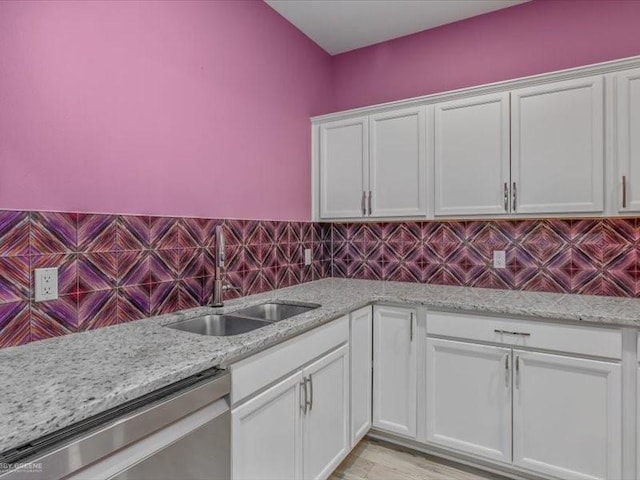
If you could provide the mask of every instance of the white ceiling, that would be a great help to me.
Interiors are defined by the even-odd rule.
[[[327,52],[332,55],[396,38],[485,13],[523,3],[529,0],[263,0],[303,32]]]

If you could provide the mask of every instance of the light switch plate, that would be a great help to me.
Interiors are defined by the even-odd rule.
[[[497,269],[501,269],[506,268],[506,252],[503,250],[495,250],[497,251],[493,251],[493,267]]]
[[[57,266],[52,268],[43,268],[35,269],[35,301],[38,302],[58,299],[58,270]]]
[[[310,249],[305,249],[304,252],[304,259],[305,265],[311,265],[312,261],[312,250]]]

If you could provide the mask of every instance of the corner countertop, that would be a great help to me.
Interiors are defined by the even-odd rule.
[[[541,319],[582,322],[595,325],[640,327],[640,300],[634,299],[441,286],[394,282],[338,279],[326,279],[230,301],[223,309],[203,307],[101,329],[36,342],[23,346],[0,350],[0,377],[2,381],[0,400],[0,452],[11,449],[207,369],[226,365],[374,302],[383,302],[423,306],[435,309],[452,309]],[[210,313],[226,313],[273,299],[320,303],[320,308],[251,332],[231,337],[210,337],[164,328],[169,323]]]

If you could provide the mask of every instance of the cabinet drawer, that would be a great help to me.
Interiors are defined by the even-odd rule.
[[[429,312],[427,316],[427,336],[435,335],[534,348],[616,359],[621,359],[621,331],[616,329],[552,323],[537,321],[511,319],[469,314],[441,312]],[[506,332],[517,332],[529,335],[511,334]]]
[[[277,380],[287,374],[298,369],[328,351],[348,341],[349,335],[349,325],[348,316],[345,316],[266,350],[258,353],[231,365],[231,402],[234,404]]]

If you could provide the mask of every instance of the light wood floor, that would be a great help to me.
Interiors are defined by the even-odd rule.
[[[341,464],[332,475],[329,480],[467,480],[495,480],[501,477],[476,470],[419,453],[407,450],[382,442],[365,438],[361,441]]]

